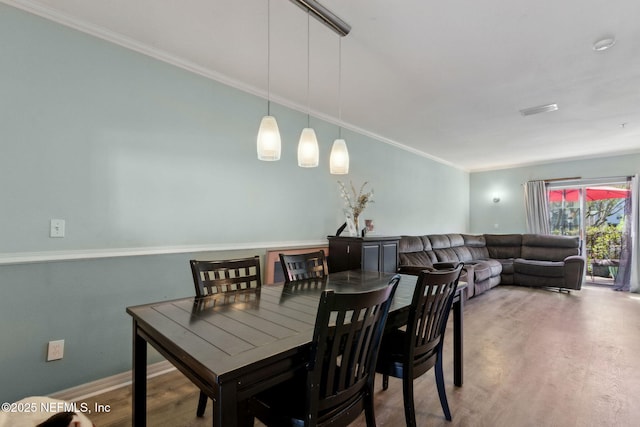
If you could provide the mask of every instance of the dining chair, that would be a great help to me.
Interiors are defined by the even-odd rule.
[[[197,297],[234,292],[246,289],[259,289],[262,285],[259,256],[256,256],[247,258],[209,261],[190,260],[190,264]],[[197,410],[197,416],[202,417],[205,412],[208,396],[201,390]]]
[[[291,281],[284,284],[281,295],[280,300],[283,301],[301,297],[310,296],[314,298],[327,288],[328,278],[326,275],[325,277]]]
[[[328,270],[327,263],[324,251],[320,251],[300,254],[279,254],[281,264],[285,277],[285,282],[289,282],[297,280],[323,277],[328,274]]]
[[[227,292],[261,287],[261,277],[259,255],[254,257],[226,260],[205,261],[191,260],[190,262],[196,293],[198,297]]]
[[[390,304],[401,276],[395,275],[386,287],[371,291],[358,293],[337,293],[330,289],[322,291],[308,361],[303,369],[293,378],[264,391],[249,399],[248,403],[249,415],[258,419],[267,426],[345,426],[352,422],[364,411],[367,427],[375,426],[373,391],[376,359]]]
[[[417,280],[410,308],[408,322],[405,330],[399,328],[384,334],[375,371],[383,375],[383,390],[388,389],[389,375],[403,380],[403,396],[406,425],[412,427],[416,425],[413,392],[413,381],[435,366],[435,375],[439,398],[446,419],[451,421],[451,415],[446,396],[442,364],[442,353],[445,330],[460,275],[464,264],[460,263],[453,268],[421,272]]]

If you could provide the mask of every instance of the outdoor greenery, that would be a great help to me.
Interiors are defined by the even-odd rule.
[[[622,223],[617,225],[607,224],[597,227],[593,226],[587,228],[586,244],[589,249],[590,258],[595,260],[614,259],[619,258],[622,235]]]
[[[598,227],[593,226],[586,229],[587,262],[588,273],[597,276],[611,277],[615,274],[614,267],[606,265],[606,260],[619,260],[621,249],[623,229],[623,222],[616,225],[610,224],[605,224]],[[600,267],[600,263],[604,265]]]
[[[623,216],[624,204],[620,199],[615,199],[605,199],[594,201],[587,201],[587,209],[585,215],[586,224],[596,227],[606,226],[609,218],[615,215],[621,217]]]
[[[592,270],[598,264],[602,264],[602,261],[619,259],[624,227],[624,217],[623,213],[624,203],[619,199],[604,199],[593,201],[587,201],[585,216],[586,230],[585,243],[588,274],[609,276],[610,272],[609,267],[603,267],[601,272]],[[557,202],[551,202],[550,207],[552,215],[551,221],[552,234],[577,236],[580,232],[578,221],[579,213],[578,202],[565,202],[564,206]],[[609,222],[613,218],[620,219],[616,225]]]

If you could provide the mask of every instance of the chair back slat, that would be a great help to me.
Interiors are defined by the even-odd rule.
[[[300,254],[279,254],[281,264],[285,277],[285,282],[315,278],[325,277],[328,273],[328,269],[324,250],[320,251]]]
[[[208,261],[191,260],[190,263],[197,297],[229,292],[233,292],[246,289],[256,289],[260,288],[262,284],[259,257],[254,257],[228,260]]]

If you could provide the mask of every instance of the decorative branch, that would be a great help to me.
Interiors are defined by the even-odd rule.
[[[357,193],[355,187],[351,181],[350,186],[351,192],[349,192],[341,181],[337,181],[340,188],[340,194],[345,202],[345,210],[351,212],[355,222],[369,202],[373,203],[373,197],[374,193],[373,189],[367,192],[364,191],[368,182],[363,183],[358,192]]]

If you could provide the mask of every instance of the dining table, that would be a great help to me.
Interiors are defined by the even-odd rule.
[[[258,288],[202,297],[195,296],[128,307],[126,311],[133,318],[132,377],[132,426],[146,426],[147,350],[149,344],[213,400],[213,426],[228,427],[241,425],[245,415],[247,399],[256,394],[292,377],[303,368],[308,359],[320,294],[324,289],[332,289],[338,292],[362,292],[386,286],[395,274],[370,271],[348,270],[327,275],[323,278],[265,285]],[[453,304],[453,347],[454,385],[463,386],[463,311],[465,283],[459,282]],[[390,308],[385,330],[401,327],[406,324],[417,276],[402,274]]]

